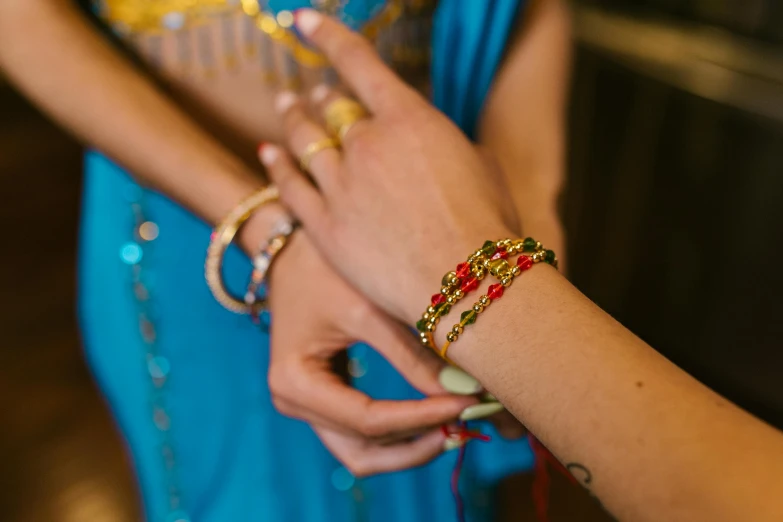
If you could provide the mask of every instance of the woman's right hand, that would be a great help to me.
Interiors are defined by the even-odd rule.
[[[495,240],[511,236],[501,214],[502,203],[490,183],[484,162],[463,133],[417,93],[403,83],[381,60],[366,40],[336,21],[309,9],[297,12],[298,30],[323,52],[371,115],[354,125],[343,141],[342,150],[322,150],[311,162],[311,173],[320,191],[300,172],[289,154],[279,147],[266,146],[260,156],[278,185],[282,198],[302,221],[310,236],[336,269],[367,296],[394,315],[412,324],[429,301],[429,296],[439,288],[441,276],[490,239]],[[283,116],[287,145],[299,157],[309,144],[327,137],[323,128],[307,116],[301,104],[294,102],[291,93],[282,93],[277,108]]]

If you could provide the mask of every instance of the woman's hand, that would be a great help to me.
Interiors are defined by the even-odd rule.
[[[310,423],[325,445],[354,474],[358,476],[403,469],[423,464],[443,452],[445,438],[439,426],[455,421],[463,409],[478,402],[475,398],[446,395],[437,378],[443,364],[424,349],[406,328],[384,314],[347,284],[327,265],[305,234],[296,233],[273,267],[270,282],[270,308],[273,318],[269,383],[275,407],[282,413]],[[349,386],[332,371],[331,359],[349,345],[359,341],[370,343],[416,388],[430,397],[407,401],[376,401]]]
[[[311,10],[301,10],[296,17],[299,30],[324,53],[372,116],[357,123],[345,137],[342,150],[324,149],[312,159],[310,171],[320,191],[300,172],[287,152],[270,145],[262,149],[262,159],[280,188],[281,196],[302,221],[314,242],[341,274],[375,302],[394,315],[412,324],[437,288],[444,273],[464,259],[487,239],[499,239],[510,234],[503,221],[498,194],[488,182],[488,173],[478,153],[457,127],[393,74],[382,62],[367,41],[342,25]],[[309,144],[327,137],[322,126],[310,119],[291,93],[282,93],[277,108],[283,114],[287,144],[296,156],[301,155]]]

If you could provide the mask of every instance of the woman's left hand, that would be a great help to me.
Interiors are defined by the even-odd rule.
[[[423,464],[443,452],[445,438],[439,427],[457,420],[463,409],[479,402],[473,397],[448,395],[438,382],[438,374],[444,364],[426,350],[406,328],[382,312],[341,279],[325,262],[306,235],[297,233],[272,267],[270,285],[270,308],[273,318],[270,367],[268,379],[273,402],[281,413],[308,422],[331,452],[355,475],[360,476],[408,468]],[[333,357],[358,341],[370,343],[382,355],[416,388],[427,396],[423,399],[402,401],[374,400],[353,388],[334,372],[331,364]]]

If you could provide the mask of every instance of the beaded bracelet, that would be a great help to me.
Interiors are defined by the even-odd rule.
[[[493,301],[501,297],[505,289],[513,283],[514,278],[537,263],[545,262],[557,268],[557,259],[553,251],[545,249],[540,242],[529,237],[522,240],[513,240],[486,241],[481,248],[472,254],[465,263],[460,263],[455,272],[448,272],[443,278],[440,292],[432,296],[430,305],[416,324],[422,343],[436,351],[441,357],[448,361],[447,352],[449,345],[456,341],[466,326],[473,324],[481,312]],[[441,318],[450,312],[451,306],[478,287],[478,282],[488,274],[496,278],[500,282],[490,286],[486,295],[481,296],[471,309],[463,312],[460,317],[460,322],[454,325],[447,336],[447,342],[439,349],[435,346],[433,334]],[[510,255],[528,253],[532,255],[521,255],[513,268],[508,261]]]
[[[259,322],[259,314],[267,305],[266,299],[259,297],[258,290],[265,283],[267,275],[274,261],[289,241],[294,232],[299,228],[299,223],[287,216],[282,218],[273,226],[270,238],[262,242],[258,252],[252,259],[253,269],[244,300],[246,305],[251,311],[252,318],[255,322]]]
[[[216,300],[227,309],[235,313],[258,314],[263,308],[262,303],[255,303],[251,306],[247,305],[244,300],[231,295],[226,288],[222,275],[223,258],[226,250],[240,228],[256,210],[267,204],[277,200],[279,195],[276,187],[270,186],[256,192],[241,202],[216,226],[211,235],[205,263],[205,277],[207,284]]]

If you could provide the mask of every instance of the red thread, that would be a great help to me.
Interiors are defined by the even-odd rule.
[[[459,491],[459,479],[464,461],[467,443],[471,440],[478,440],[483,442],[487,442],[491,440],[490,436],[484,434],[477,430],[468,430],[465,422],[460,422],[457,426],[456,431],[450,431],[448,426],[444,425],[441,428],[444,435],[450,439],[455,439],[463,443],[460,447],[456,463],[451,476],[451,490],[455,500],[458,522],[465,522],[465,516],[463,500]]]
[[[548,468],[548,464],[567,477],[571,483],[577,484],[576,480],[568,471],[546,447],[531,434],[529,433],[528,438],[535,460],[534,471],[535,475],[532,490],[533,503],[536,511],[536,515],[539,522],[548,522],[548,512],[550,496],[550,490],[551,480]]]

